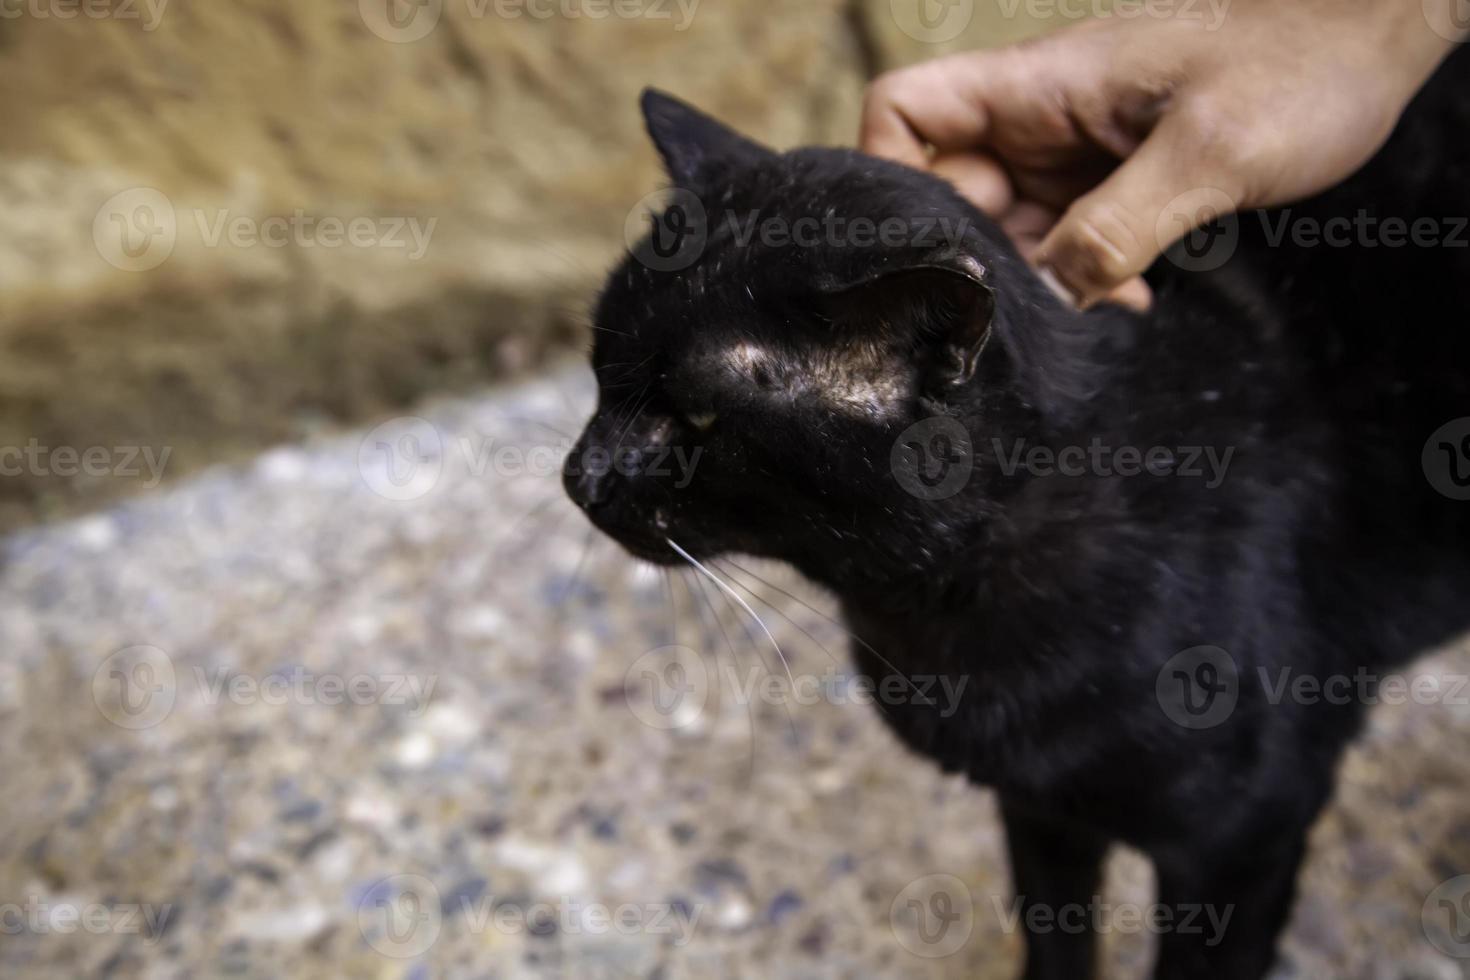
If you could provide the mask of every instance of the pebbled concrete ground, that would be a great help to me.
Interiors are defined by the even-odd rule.
[[[590,405],[590,378],[579,368],[521,386],[422,408],[420,419],[282,449],[103,513],[9,537],[0,549],[0,977],[547,977],[1002,978],[1015,974],[1021,942],[1008,925],[1003,843],[990,797],[906,755],[852,679],[828,602],[778,568],[741,564],[811,605],[810,609],[735,569],[800,683],[792,695],[765,635],[709,584],[641,569],[593,535],[560,496],[554,462]],[[1470,693],[1446,685],[1430,704],[1383,705],[1345,767],[1337,802],[1319,827],[1281,974],[1286,977],[1470,978],[1470,905],[1459,904],[1470,862]],[[1105,943],[1112,976],[1139,977],[1151,940],[1114,907]],[[1107,902],[1147,904],[1150,875],[1135,857],[1120,853],[1110,871]],[[1442,650],[1415,669],[1451,681],[1468,673],[1470,650]]]

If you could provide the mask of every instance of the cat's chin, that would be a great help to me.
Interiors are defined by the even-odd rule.
[[[611,537],[630,555],[636,559],[663,567],[685,567],[710,561],[725,553],[723,549],[707,548],[694,541],[676,543],[671,539],[651,539],[639,538],[631,539],[618,536]]]
[[[661,566],[681,566],[686,564],[686,558],[680,555],[667,540],[649,535],[636,535],[624,533],[613,533],[604,528],[598,528],[608,537],[635,559]]]
[[[618,544],[629,554],[636,559],[661,566],[680,566],[686,564],[685,560],[666,545],[662,546],[636,543],[619,540]]]

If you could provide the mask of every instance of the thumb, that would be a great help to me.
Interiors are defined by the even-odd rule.
[[[1145,271],[1173,241],[1220,216],[1236,210],[1239,195],[1228,169],[1211,164],[1179,116],[1165,117],[1133,155],[1126,159],[1102,184],[1073,203],[1037,249],[1036,261],[1080,308],[1106,297],[1121,284]]]

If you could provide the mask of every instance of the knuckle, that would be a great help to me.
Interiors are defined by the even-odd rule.
[[[1071,247],[1066,250],[1066,261],[1074,275],[1095,287],[1111,286],[1134,273],[1134,258],[1142,245],[1134,229],[1135,222],[1117,206],[1108,202],[1087,202],[1079,205],[1072,221]]]
[[[883,108],[895,104],[900,92],[906,88],[905,73],[901,70],[893,70],[885,73],[872,80],[865,89],[864,102],[865,107],[870,110]]]

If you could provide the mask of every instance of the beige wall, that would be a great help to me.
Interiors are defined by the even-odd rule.
[[[851,142],[864,78],[883,67],[1034,32],[1025,2],[930,0],[619,0],[621,14],[594,19],[600,0],[299,0],[0,0],[0,82],[7,123],[0,127],[0,446],[167,446],[172,475],[328,424],[378,415],[423,397],[519,369],[580,338],[588,296],[620,248],[628,210],[660,180],[636,112],[636,94],[647,83],[670,89],[775,145]],[[132,486],[128,479],[30,473],[0,477],[0,526],[63,511]],[[954,19],[929,27],[914,17],[918,2]],[[338,241],[356,221],[359,245]]]

